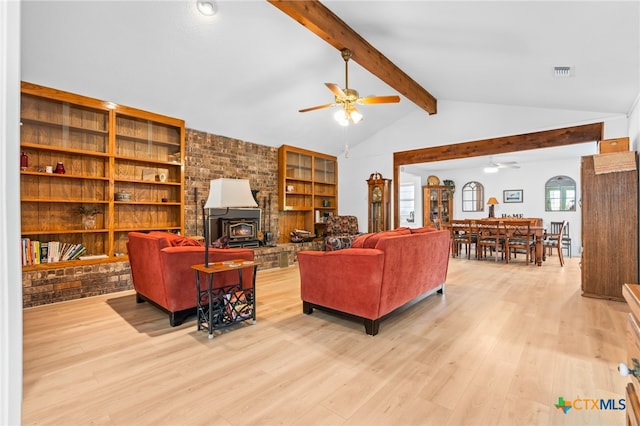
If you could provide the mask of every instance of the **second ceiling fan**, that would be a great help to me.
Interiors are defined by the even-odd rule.
[[[357,104],[361,105],[372,104],[397,103],[400,101],[400,97],[396,95],[359,97],[359,93],[354,89],[349,88],[348,83],[348,62],[353,53],[348,49],[343,49],[341,53],[345,63],[345,88],[343,89],[334,83],[324,83],[334,95],[335,98],[333,103],[329,103],[299,110],[299,112],[306,112],[336,106],[341,106],[341,109],[337,111],[334,117],[341,125],[346,126],[351,122],[355,124],[362,120],[362,115],[355,106]]]

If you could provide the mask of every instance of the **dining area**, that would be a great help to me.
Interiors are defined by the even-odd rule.
[[[480,261],[492,260],[496,262],[530,264],[541,266],[546,259],[547,252],[551,253],[555,249],[559,259],[560,267],[564,267],[563,247],[564,229],[569,224],[565,221],[552,223],[549,230],[544,226],[542,218],[508,217],[497,218],[492,217],[480,219],[462,219],[452,220],[448,225],[452,240],[451,253],[453,258],[465,256],[469,260],[473,258]]]

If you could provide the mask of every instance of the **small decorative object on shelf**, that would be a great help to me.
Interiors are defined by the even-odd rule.
[[[448,180],[443,180],[443,184],[446,186],[450,187],[451,193],[454,193],[455,191],[455,184],[453,180],[450,180],[446,179]]]
[[[130,193],[126,191],[123,190],[115,193],[114,196],[115,201],[131,201],[132,197]]]
[[[429,175],[427,179],[427,185],[434,186],[440,185],[440,180],[437,176],[433,175]]]
[[[90,208],[84,206],[80,206],[75,210],[78,214],[82,215],[82,222],[84,230],[92,230],[96,229],[96,215],[103,212],[100,208],[94,206]]]
[[[56,169],[55,167],[54,173],[59,174],[64,174],[66,173],[63,162],[57,162]]]
[[[20,167],[23,171],[27,170],[28,166],[28,155],[23,151],[21,152],[20,161]]]

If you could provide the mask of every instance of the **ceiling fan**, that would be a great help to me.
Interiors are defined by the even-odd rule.
[[[362,120],[362,115],[355,106],[356,104],[360,105],[390,103],[399,103],[400,97],[396,95],[359,97],[359,93],[354,89],[349,88],[348,83],[348,62],[353,53],[348,49],[342,49],[341,54],[345,62],[345,88],[343,89],[334,83],[324,83],[333,94],[335,98],[333,103],[329,103],[299,110],[299,112],[306,112],[336,106],[343,107],[335,113],[334,117],[341,125],[346,126],[351,122],[356,123]]]
[[[499,169],[508,168],[512,168],[516,169],[520,168],[520,167],[517,162],[518,161],[495,162],[491,159],[490,158],[489,164],[485,167],[484,168],[484,172],[487,173],[496,173]]]

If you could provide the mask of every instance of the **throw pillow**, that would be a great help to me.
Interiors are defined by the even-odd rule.
[[[326,251],[331,251],[340,250],[352,247],[353,238],[349,236],[339,236],[335,237],[326,237],[325,241],[326,247]]]
[[[182,237],[174,238],[170,240],[171,245],[175,247],[178,246],[203,246],[203,243],[192,238],[186,237]]]
[[[210,245],[214,248],[224,249],[228,249],[229,247],[229,237],[225,235],[219,238]]]

